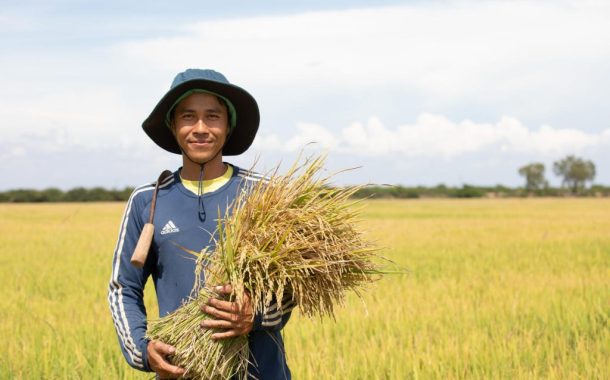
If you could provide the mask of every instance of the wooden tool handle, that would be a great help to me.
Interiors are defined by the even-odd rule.
[[[140,235],[138,242],[130,260],[133,265],[139,268],[143,267],[147,257],[154,235],[154,226],[153,222],[156,205],[157,196],[160,184],[169,177],[173,175],[173,173],[165,169],[160,175],[156,183],[154,190],[150,210],[148,223],[145,224]]]
[[[154,233],[154,225],[151,223],[146,223],[144,226],[135,249],[131,258],[131,263],[135,266],[139,268],[143,267],[147,257],[152,241]]]

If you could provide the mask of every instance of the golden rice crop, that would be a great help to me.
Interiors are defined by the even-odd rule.
[[[248,344],[245,336],[213,342],[210,337],[213,332],[201,330],[200,323],[208,317],[200,311],[200,306],[206,303],[210,296],[215,296],[211,285],[228,283],[233,284],[231,298],[241,302],[247,292],[256,313],[263,313],[275,299],[280,309],[282,301],[296,302],[302,314],[309,317],[334,315],[335,306],[343,303],[347,291],[360,292],[365,285],[375,280],[381,272],[376,263],[376,250],[357,229],[358,211],[350,197],[358,188],[334,188],[329,186],[330,177],[320,177],[319,173],[323,166],[324,157],[310,159],[302,165],[296,162],[285,175],[279,175],[277,168],[266,181],[261,181],[241,193],[230,212],[219,218],[217,243],[214,252],[201,251],[198,255],[197,278],[204,274],[206,281],[205,287],[197,279],[191,300],[172,314],[150,323],[149,337],[176,346],[176,353],[171,360],[186,369],[189,377],[206,379],[227,378],[236,374],[245,377],[248,363]]]
[[[386,276],[363,294],[366,310],[354,294],[347,295],[345,307],[335,309],[336,321],[304,318],[297,309],[283,330],[285,350],[293,378],[305,380],[354,379],[582,379],[610,379],[610,281],[610,198],[528,198],[524,199],[436,199],[363,201],[361,226],[370,238],[384,247],[383,255],[410,269],[409,276]],[[124,208],[124,203],[98,203],[42,204],[0,204],[0,279],[0,335],[5,337],[0,353],[0,379],[100,379],[151,380],[151,374],[131,369],[121,354],[106,302],[108,278],[117,230]],[[157,317],[153,280],[149,278],[144,297],[148,316]]]

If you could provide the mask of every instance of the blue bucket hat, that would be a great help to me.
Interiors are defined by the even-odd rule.
[[[193,92],[204,92],[216,95],[227,103],[229,118],[229,135],[223,149],[223,155],[238,155],[246,151],[252,143],[259,127],[260,117],[258,106],[254,98],[245,90],[230,83],[223,74],[212,70],[188,69],[176,76],[169,90],[157,104],[148,118],[143,122],[142,127],[148,136],[160,147],[173,153],[182,154],[181,150],[172,132],[167,125],[167,118],[174,106],[187,95]]]

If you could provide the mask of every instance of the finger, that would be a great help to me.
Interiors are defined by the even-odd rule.
[[[244,291],[243,296],[243,302],[241,303],[249,303],[250,301],[250,295],[248,291]]]
[[[212,334],[211,337],[214,340],[219,340],[231,338],[242,335],[244,334],[239,331],[241,330],[232,329],[226,331]]]
[[[233,302],[221,300],[214,298],[210,298],[207,303],[208,305],[213,307],[217,309],[232,313],[238,313],[240,310],[239,304],[235,302]]]
[[[231,322],[236,322],[240,318],[237,314],[226,312],[218,309],[212,306],[207,305],[203,305],[201,309],[203,312],[209,315],[215,319],[219,319]]]
[[[149,360],[150,360],[151,368],[162,377],[167,378],[176,378],[181,376],[185,374],[185,369],[174,365],[170,363],[158,352],[152,351]]]
[[[153,341],[153,349],[160,354],[164,356],[166,355],[170,355],[175,353],[175,347],[172,346],[168,344],[166,344],[160,341]]]
[[[227,284],[223,285],[219,285],[215,286],[214,290],[218,293],[221,294],[228,294],[232,293],[232,288],[231,284]]]
[[[171,364],[167,362],[165,362],[158,368],[157,373],[160,377],[167,378],[177,378],[185,374],[185,370],[182,368]]]
[[[232,322],[223,320],[206,320],[201,323],[201,327],[205,329],[231,329],[236,327],[236,324]]]

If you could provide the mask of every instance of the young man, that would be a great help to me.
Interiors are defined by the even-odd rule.
[[[176,378],[184,375],[184,370],[168,362],[167,357],[176,350],[164,342],[147,340],[145,336],[147,323],[142,291],[148,278],[152,275],[161,317],[177,309],[189,296],[194,284],[195,263],[192,256],[185,252],[184,248],[197,251],[207,248],[213,251],[218,211],[223,215],[241,189],[262,179],[258,175],[223,162],[223,156],[241,154],[249,148],[258,130],[259,114],[257,103],[248,92],[232,84],[221,74],[212,70],[189,69],[177,75],[168,91],[159,102],[142,126],[147,135],[159,146],[170,152],[182,155],[183,166],[160,182],[154,213],[154,237],[143,269],[132,266],[130,260],[144,225],[148,221],[155,185],[149,184],[135,189],[127,204],[121,225],[114,255],[108,298],[113,319],[123,354],[132,367],[145,371],[154,371],[162,378]],[[246,298],[241,304],[212,298],[201,310],[215,319],[206,322],[201,328],[216,329],[213,339],[224,339],[240,335],[248,335],[251,363],[247,374],[259,379],[290,379],[290,372],[287,366],[280,331],[287,322],[293,305],[287,302],[280,311],[275,304],[268,307],[263,315],[253,315],[253,307]],[[222,293],[231,293],[230,284],[213,284]]]

